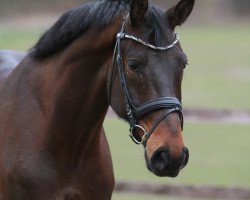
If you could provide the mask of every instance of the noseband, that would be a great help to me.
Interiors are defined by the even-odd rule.
[[[121,48],[121,40],[129,39],[141,44],[146,47],[158,51],[165,51],[175,46],[179,40],[179,35],[175,33],[175,38],[172,44],[164,47],[157,47],[151,44],[149,44],[134,36],[126,34],[124,31],[125,23],[125,19],[124,21],[121,30],[116,37],[116,43],[114,51],[114,57],[112,69],[111,76],[108,87],[108,92],[109,102],[111,106],[111,92],[115,66],[117,65],[120,81],[121,87],[123,88],[125,96],[125,105],[128,119],[130,126],[130,136],[136,144],[142,144],[146,146],[147,141],[151,135],[160,123],[170,114],[175,112],[179,114],[181,125],[182,130],[183,128],[183,123],[182,104],[177,98],[173,97],[164,97],[149,101],[137,107],[133,103],[129,94],[126,82],[125,75],[125,69],[124,69],[122,53]],[[152,128],[147,132],[142,126],[138,125],[138,121],[144,116],[150,113],[160,109],[167,109],[166,113],[158,120],[154,124]],[[140,137],[137,133],[136,135],[136,131],[142,131],[144,136]]]

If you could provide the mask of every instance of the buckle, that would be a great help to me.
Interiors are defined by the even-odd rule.
[[[147,138],[148,133],[147,132],[142,126],[138,125],[135,125],[130,128],[130,133],[129,135],[134,143],[138,145],[140,144],[144,144]]]

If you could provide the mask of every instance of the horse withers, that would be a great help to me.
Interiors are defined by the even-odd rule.
[[[182,137],[183,121],[181,99],[181,82],[184,68],[187,63],[187,58],[180,45],[178,34],[174,33],[175,27],[184,23],[193,9],[194,0],[182,0],[175,6],[166,11],[149,4],[147,0],[104,0],[93,3],[89,3],[67,12],[46,32],[5,80],[0,90],[0,200],[43,200],[47,199],[60,200],[110,200],[114,185],[114,178],[110,153],[103,126],[103,122],[109,106],[130,125],[130,135],[134,142],[144,146],[146,163],[149,170],[158,176],[166,176],[175,177],[188,162],[189,154]]]

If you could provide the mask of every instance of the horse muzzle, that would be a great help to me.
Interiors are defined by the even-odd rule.
[[[156,175],[160,177],[174,177],[178,176],[180,170],[184,168],[187,164],[189,159],[189,152],[187,148],[185,147],[183,148],[181,153],[178,158],[173,158],[170,154],[169,150],[167,148],[163,147],[161,148],[160,148],[154,152],[150,159],[147,159],[147,155],[145,155],[148,169]]]

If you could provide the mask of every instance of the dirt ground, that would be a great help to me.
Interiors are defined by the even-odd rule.
[[[231,188],[209,186],[187,185],[176,185],[149,183],[138,182],[126,181],[120,181],[116,183],[115,192],[133,193],[162,195],[174,196],[183,197],[183,199],[191,197],[192,198],[197,198],[216,199],[244,200],[250,200],[250,189],[244,188],[236,188],[231,187]]]

